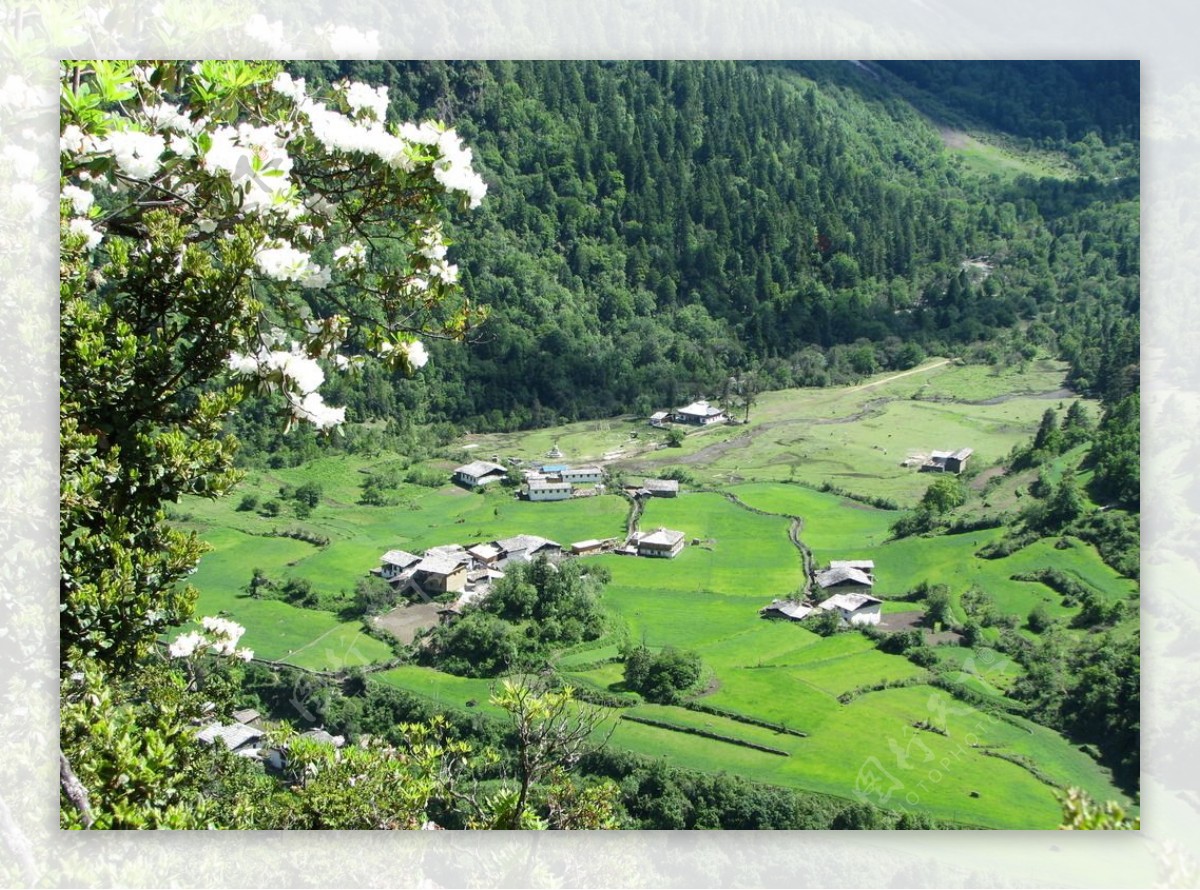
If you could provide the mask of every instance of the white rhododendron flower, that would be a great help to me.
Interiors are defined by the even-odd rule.
[[[81,215],[86,215],[94,201],[94,197],[91,192],[73,185],[67,185],[62,188],[61,197],[71,202],[74,212]]]
[[[429,357],[426,349],[424,345],[421,341],[413,341],[404,347],[409,364],[415,369],[419,369],[427,363]]]
[[[177,155],[184,158],[191,158],[195,156],[196,152],[196,148],[189,136],[176,134],[171,137],[169,144],[171,151]]]
[[[338,248],[333,253],[334,262],[339,268],[352,269],[360,267],[366,259],[366,246],[360,242],[356,241]]]
[[[312,262],[309,254],[289,245],[281,244],[277,246],[261,249],[255,256],[256,265],[269,278],[279,281],[293,281],[307,287],[323,287],[331,281],[329,271]]]
[[[341,425],[345,422],[345,407],[333,407],[326,405],[319,393],[311,392],[306,395],[300,403],[293,405],[294,414],[297,418],[313,423],[319,430]]]
[[[98,231],[90,220],[82,218],[73,218],[69,224],[69,229],[72,233],[83,235],[86,240],[86,249],[90,251],[96,248],[103,239],[102,233]]]
[[[169,646],[168,651],[171,656],[177,658],[190,656],[199,648],[207,644],[207,639],[203,634],[194,631],[180,636]]]
[[[369,110],[375,118],[380,121],[385,120],[389,102],[388,97],[388,88],[384,86],[373,88],[363,83],[355,82],[347,85],[345,93],[347,103],[351,109],[356,111]]]
[[[161,165],[160,158],[166,147],[165,139],[160,135],[144,133],[135,130],[111,131],[101,144],[102,149],[111,152],[117,164],[126,175],[138,179],[149,179],[158,171]]]

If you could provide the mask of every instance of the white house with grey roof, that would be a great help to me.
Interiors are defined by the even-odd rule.
[[[573,485],[568,481],[556,482],[545,480],[530,481],[525,489],[528,500],[535,502],[569,500],[573,494]]]
[[[683,549],[685,536],[684,532],[662,528],[658,529],[652,532],[637,532],[630,538],[630,544],[635,547],[638,556],[664,558],[674,558]]]
[[[475,461],[457,468],[454,472],[454,480],[459,483],[472,488],[481,487],[503,478],[508,474],[506,468],[498,464],[485,461]]]
[[[882,600],[865,593],[854,592],[836,593],[818,604],[817,608],[827,611],[836,611],[844,622],[851,625],[879,624],[882,616]]]
[[[704,400],[699,400],[675,410],[674,417],[675,422],[704,426],[728,420],[724,410],[712,405]]]

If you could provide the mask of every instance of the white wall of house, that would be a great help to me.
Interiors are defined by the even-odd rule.
[[[528,496],[531,501],[552,501],[565,500],[571,498],[572,492],[570,485],[557,485],[553,486],[531,486],[528,491]]]
[[[879,625],[882,616],[881,603],[872,603],[852,612],[838,608],[843,620],[852,625]]]

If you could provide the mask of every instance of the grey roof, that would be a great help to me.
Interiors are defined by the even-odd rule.
[[[761,615],[770,612],[777,612],[785,616],[794,620],[801,620],[813,611],[813,607],[794,601],[787,601],[775,600],[768,606],[760,610]]]
[[[597,547],[601,547],[604,543],[602,540],[596,539],[590,539],[582,541],[571,543],[571,550],[577,550],[592,549]]]
[[[672,547],[684,539],[684,532],[660,528],[653,532],[639,534],[636,539],[639,546],[646,545]]]
[[[568,491],[572,490],[572,486],[570,482],[550,482],[542,480],[531,480],[528,488],[532,491]]]
[[[951,458],[959,460],[964,460],[970,457],[973,453],[973,449],[968,447],[959,450],[950,455]]]
[[[405,568],[420,561],[420,557],[406,551],[400,550],[388,550],[381,558],[381,562],[387,564],[395,565],[401,568]]]
[[[202,742],[213,743],[218,739],[231,751],[235,751],[265,735],[262,730],[239,723],[228,725],[213,723],[197,732],[197,738]]]
[[[499,548],[493,544],[486,544],[481,544],[475,545],[467,549],[468,553],[478,559],[485,562],[498,558],[501,552]]]
[[[831,560],[829,564],[830,569],[845,568],[849,568],[858,569],[867,572],[873,571],[875,565],[873,560]]]
[[[869,587],[874,583],[866,573],[859,569],[847,567],[838,567],[816,573],[815,580],[820,587],[824,588],[848,581],[852,581]]]
[[[676,414],[682,414],[694,416],[707,417],[715,416],[724,413],[723,410],[711,405],[706,400],[699,400],[676,410]]]
[[[440,575],[450,575],[460,568],[461,563],[454,559],[437,554],[427,555],[416,567],[417,572]]]
[[[455,471],[456,474],[468,475],[472,477],[477,478],[493,473],[505,473],[508,471],[502,466],[491,462],[483,461],[475,461],[459,467]]]
[[[493,543],[506,554],[521,551],[532,552],[549,547],[560,549],[560,545],[553,541],[538,536],[522,534],[510,538],[498,540]]]
[[[883,601],[867,594],[857,593],[838,593],[819,603],[819,608],[826,610],[831,610],[835,608],[842,609],[849,612],[853,612],[873,604],[878,604]]]
[[[233,717],[238,723],[247,724],[261,718],[261,714],[255,709],[249,708],[238,710],[233,712]]]
[[[679,491],[679,483],[677,480],[647,479],[643,481],[642,487],[648,491]]]
[[[346,741],[343,735],[334,736],[324,729],[312,729],[301,733],[299,737],[341,748]]]

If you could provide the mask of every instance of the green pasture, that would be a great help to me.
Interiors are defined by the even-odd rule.
[[[477,710],[491,717],[504,717],[506,712],[490,703],[490,697],[500,681],[489,679],[477,679],[458,677],[428,668],[410,665],[402,666],[372,674],[372,680],[419,695],[439,707],[466,712]]]
[[[899,511],[882,510],[833,494],[819,491],[799,485],[774,483],[750,483],[730,487],[729,491],[749,506],[766,512],[800,517],[803,521],[800,537],[810,548],[835,549],[847,546],[868,547],[883,543],[890,534],[890,527],[901,515]]]
[[[333,613],[295,607],[281,601],[252,599],[245,591],[255,567],[279,577],[290,563],[302,559],[316,549],[311,545],[290,539],[253,537],[232,529],[214,528],[206,531],[204,537],[215,548],[201,562],[191,581],[198,590],[197,616],[227,614],[247,629],[240,643],[252,649],[259,658],[282,661],[314,669],[334,669],[368,664],[391,657],[391,651],[385,644],[365,635],[358,622],[339,622]]]

